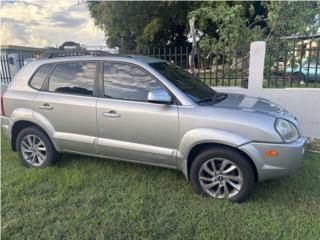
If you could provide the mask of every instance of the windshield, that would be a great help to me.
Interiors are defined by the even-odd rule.
[[[205,84],[196,78],[195,78],[190,74],[177,66],[173,64],[164,62],[157,62],[155,63],[149,63],[152,67],[165,77],[185,94],[192,100],[196,102],[199,102],[205,99],[211,99],[215,96],[216,92]]]

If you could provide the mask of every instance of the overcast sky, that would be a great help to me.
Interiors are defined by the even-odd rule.
[[[92,45],[105,46],[104,32],[96,28],[85,5],[83,0],[63,0],[41,1],[32,0],[20,1],[1,1],[0,15],[1,17],[1,45],[16,45],[38,47],[59,46],[66,41],[73,41],[92,46]]]

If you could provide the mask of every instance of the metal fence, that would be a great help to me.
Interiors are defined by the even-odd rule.
[[[20,70],[24,64],[25,59],[28,59],[36,57],[36,53],[21,53],[19,54],[9,54],[11,55],[3,54],[1,56],[1,69],[0,67],[1,83],[3,85],[7,85],[11,82],[12,78],[16,72]]]
[[[1,55],[1,67],[0,71],[1,79],[1,84],[4,85],[8,85],[11,81],[12,80],[9,65],[9,60],[7,55]]]
[[[211,86],[237,86],[246,88],[248,83],[249,52],[249,46],[247,47],[243,47],[233,51],[223,50],[224,51],[209,52],[201,51],[201,49],[197,49],[195,56],[195,74],[200,80]],[[146,48],[135,52],[135,54],[153,57],[160,58],[178,65],[191,73],[191,47],[181,47],[170,47]]]
[[[316,88],[320,87],[320,38],[306,39],[293,39],[284,41],[275,46],[267,43],[265,62],[264,79],[264,87],[269,88],[301,87],[309,87]]]
[[[269,88],[302,87],[320,87],[320,37],[311,39],[293,39],[282,41],[280,44],[274,45],[267,43],[264,74],[264,87]],[[234,86],[247,88],[248,82],[249,56],[249,46],[244,46],[232,51],[230,50],[223,50],[214,52],[204,51],[197,49],[195,57],[195,75],[202,81],[211,86]],[[148,48],[137,50],[133,54],[149,56],[164,59],[178,65],[191,73],[191,46],[165,46],[167,47]],[[1,55],[1,83],[6,85],[10,83],[13,76],[24,64],[25,59],[35,58],[37,53],[20,53],[13,55]],[[92,54],[97,56],[106,53],[99,50],[95,52],[86,50],[72,51],[65,51],[57,50],[52,57],[59,56],[74,56]]]
[[[11,81],[16,72],[20,70],[25,63],[25,59],[38,58],[52,58],[56,57],[77,56],[89,55],[100,56],[111,55],[113,54],[98,50],[60,50],[56,49],[54,50],[49,50],[45,52],[39,56],[39,54],[34,52],[26,53],[13,53],[8,55],[6,54],[1,54],[1,69],[0,67],[1,83],[3,85],[8,85]]]
[[[200,80],[211,86],[230,86],[247,87],[249,59],[249,47],[245,48],[240,48],[234,51],[205,52],[198,49],[195,56],[195,74]],[[135,54],[149,56],[164,59],[178,65],[191,73],[190,60],[191,62],[191,47],[187,46],[186,47],[178,46],[172,47],[149,48],[135,52]],[[30,53],[26,54],[18,54],[18,58],[13,60],[6,55],[1,55],[1,83],[6,84],[10,83],[12,76],[12,69],[10,69],[13,65],[18,71],[24,64],[25,59],[34,58],[35,54]],[[63,51],[50,52],[52,57],[63,56],[75,56],[91,54],[98,55],[103,54],[98,51],[94,52],[85,50],[85,51]]]

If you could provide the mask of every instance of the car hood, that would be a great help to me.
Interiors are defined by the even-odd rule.
[[[272,102],[272,101],[262,98],[255,97],[249,96],[242,94],[232,94],[228,93],[226,98],[212,106],[216,107],[229,108],[242,110],[243,111],[255,112],[273,116],[278,117],[285,118],[291,121],[296,121],[296,118],[285,109],[285,108],[278,104]]]

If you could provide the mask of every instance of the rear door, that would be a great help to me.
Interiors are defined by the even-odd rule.
[[[71,62],[57,63],[54,67],[48,79],[37,96],[34,104],[35,118],[39,118],[39,121],[45,122],[54,130],[53,139],[61,150],[66,150],[76,152],[80,152],[92,154],[96,153],[95,142],[97,135],[96,105],[97,101],[97,62]]]
[[[148,103],[147,98],[148,92],[153,89],[164,88],[158,79],[156,79],[143,69],[135,65],[127,63],[119,63],[105,62],[101,67],[102,85],[101,97],[98,101],[97,106],[98,134],[99,134],[98,143],[99,151],[102,155],[114,158],[171,167],[176,166],[176,155],[178,146],[178,110],[175,104],[168,105],[164,104]]]

